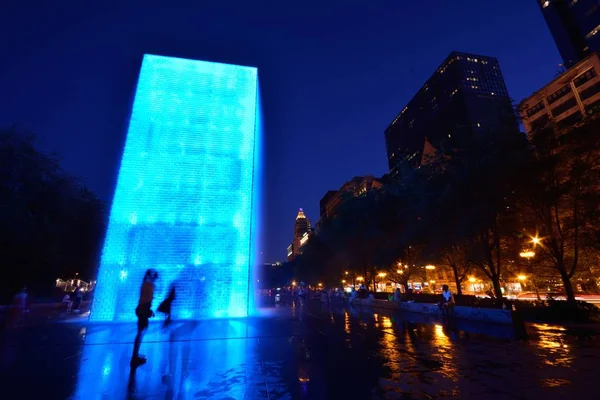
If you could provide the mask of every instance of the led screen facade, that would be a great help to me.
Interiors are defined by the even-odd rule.
[[[134,321],[143,275],[148,268],[155,268],[159,273],[153,306],[155,310],[172,286],[176,287],[176,299],[172,306],[175,319],[196,319],[245,316],[249,313],[252,255],[253,192],[257,191],[255,175],[259,141],[258,122],[258,77],[256,68],[152,55],[145,55],[141,68],[102,254],[90,319],[94,321]]]

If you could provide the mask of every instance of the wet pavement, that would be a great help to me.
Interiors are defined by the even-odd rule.
[[[174,323],[164,330],[158,320],[152,323],[140,351],[148,357],[148,363],[131,372],[129,365],[135,329],[134,324],[86,324],[82,319],[17,329],[4,335],[1,348],[0,383],[3,388],[15,388],[14,395],[5,398],[34,399],[337,399],[546,399],[593,398],[593,385],[600,359],[600,336],[596,331],[572,330],[539,324],[529,325],[530,339],[525,341],[514,338],[510,329],[500,326],[459,322],[455,329],[449,330],[438,321],[416,314],[381,314],[369,309],[322,308],[314,303],[306,307],[293,308],[285,306],[261,310],[261,316],[247,319]]]

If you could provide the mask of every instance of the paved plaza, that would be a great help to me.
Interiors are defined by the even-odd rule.
[[[87,324],[83,318],[5,332],[1,352],[1,383],[3,388],[11,388],[19,399],[295,399],[544,399],[591,398],[600,360],[599,334],[584,329],[572,330],[540,324],[528,326],[532,338],[526,341],[515,339],[508,328],[462,323],[451,333],[438,322],[416,314],[380,314],[370,309],[321,308],[317,303],[304,307],[284,306],[260,310],[260,316],[248,319],[189,322],[176,322],[164,330],[159,320],[152,323],[140,351],[148,357],[148,363],[131,372],[129,365],[136,324]]]

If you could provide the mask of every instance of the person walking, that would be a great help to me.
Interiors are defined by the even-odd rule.
[[[140,297],[138,305],[135,311],[137,318],[137,334],[135,339],[133,352],[130,364],[132,368],[145,364],[147,361],[146,357],[139,354],[139,351],[144,332],[149,327],[149,318],[153,317],[154,313],[151,308],[154,296],[155,282],[158,278],[158,273],[153,269],[148,269],[145,273],[140,291]]]

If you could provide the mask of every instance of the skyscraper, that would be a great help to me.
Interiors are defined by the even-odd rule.
[[[459,148],[476,134],[482,134],[496,130],[519,129],[510,100],[497,58],[457,52],[452,52],[444,61],[417,93],[396,117],[385,131],[385,137],[389,169],[392,175],[397,174],[400,163],[407,162],[414,166],[422,165],[425,146],[432,146],[437,149],[446,149]]]
[[[600,9],[599,0],[535,0],[537,1],[556,44],[565,66],[570,67],[583,59],[591,53],[600,51]]]
[[[289,261],[293,260],[295,256],[301,253],[301,247],[305,244],[308,239],[308,235],[312,232],[312,228],[310,220],[306,217],[304,213],[302,208],[300,208],[295,221],[294,228],[294,235],[293,242],[288,247],[287,252]]]

